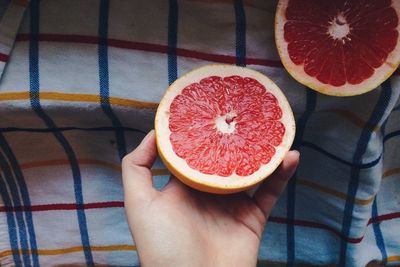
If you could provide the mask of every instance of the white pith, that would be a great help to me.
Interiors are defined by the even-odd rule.
[[[228,123],[229,120],[233,119],[236,115],[236,113],[234,112],[229,112],[229,113],[222,116],[217,117],[215,122],[216,126],[216,129],[222,133],[227,134],[229,134],[234,133],[235,129],[236,121],[234,121],[234,120]]]
[[[330,25],[328,28],[328,32],[330,36],[334,39],[342,40],[343,42],[347,39],[343,39],[350,33],[350,26],[347,22],[345,17],[343,13],[339,13],[335,19],[331,21]]]
[[[277,86],[268,78],[259,72],[246,68],[228,65],[208,65],[195,70],[185,75],[177,80],[170,86],[159,105],[155,119],[156,135],[159,149],[166,159],[180,174],[196,183],[223,189],[232,189],[244,187],[256,184],[271,174],[276,169],[283,159],[284,156],[289,149],[293,141],[295,133],[295,121],[289,104],[286,98]],[[265,86],[277,99],[282,110],[283,114],[281,121],[285,126],[286,130],[281,145],[276,148],[276,152],[269,163],[261,166],[259,170],[250,175],[245,177],[239,176],[235,173],[228,177],[223,177],[205,174],[189,167],[185,160],[177,156],[173,150],[169,137],[171,133],[169,126],[169,108],[174,98],[188,85],[199,81],[206,77],[213,76],[227,77],[234,75],[238,75],[244,77],[249,77],[255,79]],[[231,131],[220,125],[221,130]],[[226,124],[225,119],[222,123]]]
[[[400,62],[400,34],[399,34],[396,47],[389,55],[385,63],[378,68],[376,68],[373,75],[362,82],[355,85],[348,83],[341,86],[335,86],[323,83],[314,77],[312,77],[304,71],[303,65],[297,65],[290,59],[287,48],[288,44],[284,38],[284,27],[286,20],[285,12],[287,8],[289,0],[280,0],[277,8],[275,20],[275,39],[278,51],[282,62],[286,69],[293,77],[295,79],[301,83],[324,94],[339,96],[348,96],[361,94],[373,90],[389,77],[397,68]],[[395,10],[400,19],[400,1],[392,1],[392,6]],[[397,31],[400,32],[400,22],[397,27]]]

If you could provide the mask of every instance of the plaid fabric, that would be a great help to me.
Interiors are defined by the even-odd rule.
[[[28,4],[28,0],[0,0],[0,78],[2,74],[7,61],[8,61],[10,52],[13,46],[18,29],[20,25],[21,20],[24,14],[26,7]]]
[[[300,266],[308,264],[326,266],[363,266],[372,261],[394,266],[400,264],[400,153],[399,78],[396,74],[379,88],[367,94],[346,98],[327,97],[310,90],[295,82],[282,67],[275,48],[273,34],[275,1],[203,1],[54,0],[42,1],[32,0],[16,36],[24,8],[21,1],[0,1],[0,72],[8,60],[0,85],[0,266],[138,266],[139,262],[124,216],[120,166],[120,158],[135,147],[153,125],[155,109],[169,83],[192,68],[215,62],[244,65],[266,74],[276,81],[289,99],[297,118],[297,134],[294,145],[302,154],[300,167],[273,212],[265,231],[259,254],[259,266]],[[158,160],[153,171],[157,186],[161,187],[168,180],[168,172]]]

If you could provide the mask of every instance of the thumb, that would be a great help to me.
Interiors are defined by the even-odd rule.
[[[153,186],[152,181],[152,175],[150,169],[156,159],[157,153],[154,130],[151,130],[146,136],[135,150],[124,157],[122,161],[122,173],[125,196],[126,201],[139,197],[142,198],[150,198],[157,192]]]
[[[280,165],[272,175],[264,181],[254,195],[254,199],[257,204],[264,214],[268,220],[270,213],[279,197],[285,188],[290,178],[291,178],[295,171],[299,162],[299,157],[300,155],[298,151],[289,151]]]

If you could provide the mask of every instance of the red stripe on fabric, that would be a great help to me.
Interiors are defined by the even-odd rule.
[[[151,52],[164,53],[164,54],[168,53],[168,46],[148,43],[127,41],[115,39],[107,39],[108,46],[112,47],[144,51]],[[39,41],[55,42],[74,43],[97,44],[99,43],[100,38],[96,36],[73,35],[61,34],[39,34],[37,37]],[[230,64],[235,64],[237,60],[236,56],[222,55],[202,52],[180,48],[178,47],[176,52],[178,56],[216,62]],[[272,67],[283,68],[283,64],[278,60],[273,60],[257,58],[245,58],[246,65],[256,65]],[[28,41],[32,39],[31,34],[18,34],[15,41]],[[4,58],[0,55],[0,61],[8,61],[8,56],[4,54]],[[400,71],[396,70],[393,74],[400,75]]]
[[[112,47],[160,53],[167,54],[168,52],[168,46],[156,44],[120,40],[109,38],[107,41],[108,46]],[[231,64],[235,64],[237,60],[236,56],[214,54],[202,52],[181,48],[176,49],[177,56],[197,59],[215,62]],[[53,34],[40,34],[36,37],[40,41],[55,42],[74,43],[99,44],[100,38],[96,36],[70,35]],[[282,63],[278,60],[272,60],[256,58],[246,58],[246,65],[258,65],[272,67],[283,68]],[[17,41],[28,41],[32,39],[31,34],[18,34],[16,38]]]
[[[269,221],[277,223],[288,224],[293,224],[297,226],[300,226],[314,228],[324,229],[333,233],[340,237],[345,239],[347,242],[352,243],[360,243],[364,237],[364,236],[356,238],[354,238],[343,236],[340,232],[333,228],[327,225],[315,222],[302,220],[295,220],[291,222],[291,221],[286,218],[279,217],[275,217],[271,216],[270,218],[269,216]],[[371,224],[398,218],[400,218],[400,212],[396,212],[394,213],[386,214],[374,217],[369,219],[367,226]]]
[[[113,201],[111,202],[106,202],[90,203],[79,205],[74,203],[70,204],[51,204],[37,205],[33,205],[29,207],[25,206],[18,206],[12,207],[0,206],[0,212],[13,212],[32,211],[30,212],[37,211],[42,211],[65,210],[88,209],[111,208],[120,207],[124,207],[124,203],[120,201]]]
[[[7,62],[9,58],[9,55],[1,53],[0,54],[0,62]]]
[[[385,214],[377,216],[372,218],[368,221],[368,225],[373,224],[371,223],[376,223],[384,221],[393,219],[400,218],[400,212],[396,212],[396,213]]]
[[[57,204],[35,205],[28,207],[23,206],[13,207],[0,206],[0,212],[11,212],[34,211],[41,211],[64,210],[89,209],[114,208],[124,208],[124,202],[120,201],[112,201],[110,202],[104,202],[90,203],[79,205],[73,203],[71,204]],[[364,237],[364,236],[356,238],[342,236],[340,232],[333,228],[327,225],[315,222],[302,220],[288,220],[287,218],[270,216],[269,218],[269,222],[284,224],[293,224],[293,225],[326,230],[329,231],[351,243],[360,243]],[[393,219],[400,218],[400,212],[396,212],[394,213],[386,214],[377,216],[372,218],[368,221],[367,225]]]

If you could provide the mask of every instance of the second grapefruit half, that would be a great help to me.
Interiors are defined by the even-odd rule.
[[[280,0],[277,9],[275,23],[275,38],[279,54],[283,64],[289,73],[298,81],[311,88],[328,95],[347,96],[362,94],[376,88],[396,70],[400,62],[400,26],[399,22],[400,10],[400,0]]]

